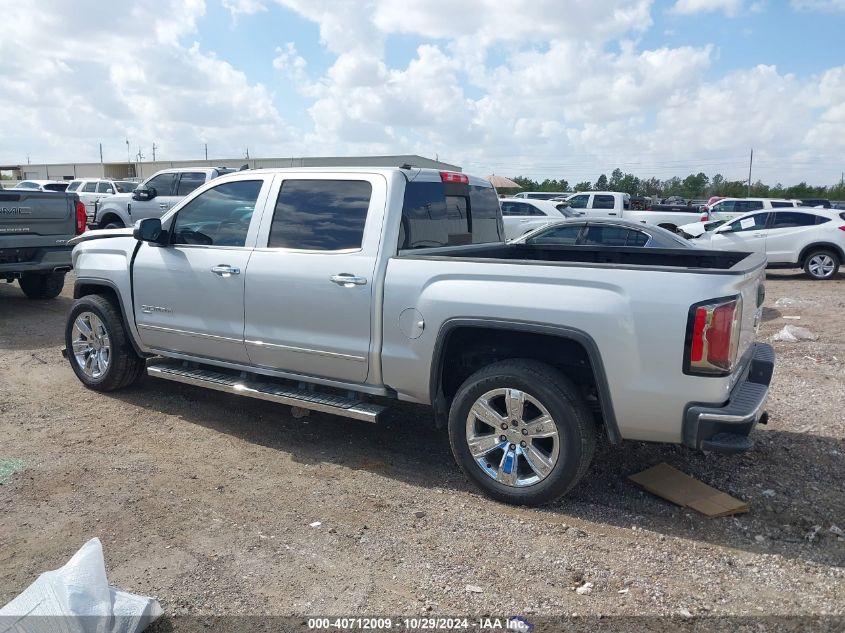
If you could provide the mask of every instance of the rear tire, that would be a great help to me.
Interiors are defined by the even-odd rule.
[[[30,274],[23,274],[19,280],[19,284],[23,292],[28,298],[38,300],[51,299],[56,297],[61,293],[64,286],[65,277],[65,273]]]
[[[145,360],[136,354],[124,327],[119,309],[109,298],[101,295],[87,295],[75,301],[70,311],[66,325],[65,338],[68,359],[74,372],[81,382],[91,389],[106,392],[123,388],[137,381],[144,374]]]
[[[552,502],[569,492],[585,474],[593,457],[596,439],[595,422],[573,383],[557,369],[533,360],[515,359],[497,362],[474,373],[461,386],[452,403],[449,416],[449,435],[453,455],[464,473],[490,497],[506,503],[518,505],[538,505]]]
[[[119,220],[114,220],[109,222],[102,227],[105,229],[113,229],[126,228],[123,222]]]
[[[812,279],[817,280],[827,280],[835,277],[839,269],[840,264],[839,257],[835,252],[825,249],[820,249],[811,252],[806,256],[803,267],[806,275]]]

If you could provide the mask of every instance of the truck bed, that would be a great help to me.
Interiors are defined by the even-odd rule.
[[[510,263],[567,264],[574,265],[589,264],[694,270],[700,272],[743,274],[764,264],[765,260],[761,255],[745,252],[696,249],[648,249],[637,247],[612,247],[518,244],[491,244],[454,247],[423,249],[399,252],[401,258],[421,258],[482,260],[494,263]]]

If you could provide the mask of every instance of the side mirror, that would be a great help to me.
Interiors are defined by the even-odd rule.
[[[137,187],[133,192],[132,196],[134,200],[139,201],[147,201],[152,199],[156,197],[157,193],[156,189],[152,187],[147,188]]]
[[[135,226],[133,232],[133,236],[136,240],[158,244],[162,244],[165,235],[162,230],[161,220],[158,218],[147,218],[138,221]]]

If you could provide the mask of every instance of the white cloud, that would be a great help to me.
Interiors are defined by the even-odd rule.
[[[262,0],[222,0],[222,6],[229,11],[232,16],[233,20],[237,20],[241,15],[252,15],[261,12],[267,11],[267,8]]]
[[[743,4],[743,0],[677,0],[670,11],[677,14],[686,15],[704,12],[708,12],[721,11],[730,16],[736,15],[741,9]]]
[[[790,3],[793,8],[800,11],[819,11],[826,12],[845,11],[845,0],[791,0]]]

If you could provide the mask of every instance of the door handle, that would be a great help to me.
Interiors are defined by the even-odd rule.
[[[615,216],[618,215],[614,212],[615,213],[610,213],[607,215],[611,216]]]
[[[169,205],[166,203],[159,203],[159,208],[165,210],[169,208]]]
[[[330,281],[343,287],[350,288],[355,286],[366,285],[367,283],[367,278],[357,276],[347,273],[342,273],[329,277]]]
[[[241,273],[240,268],[227,265],[218,265],[211,268],[211,272],[218,275],[222,277],[228,277],[232,275],[237,275]]]
[[[757,233],[753,235],[755,236],[753,237],[763,237],[766,235],[762,233]]]

